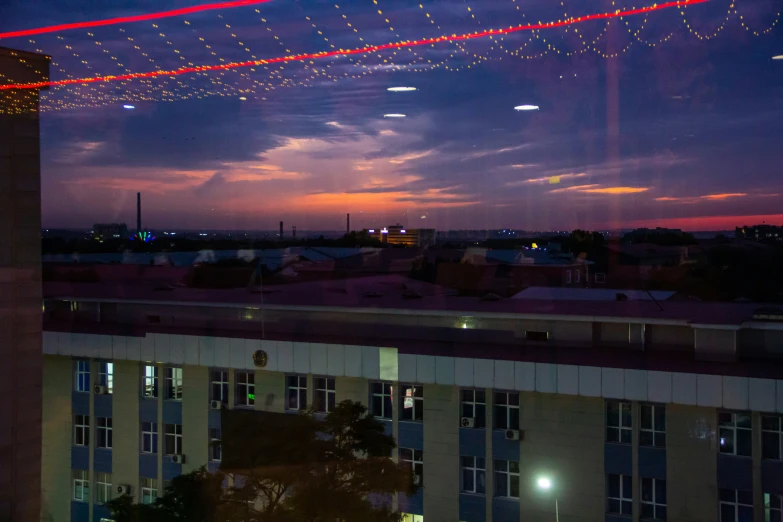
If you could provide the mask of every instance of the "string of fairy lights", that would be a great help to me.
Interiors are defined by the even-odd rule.
[[[313,87],[320,83],[360,79],[380,71],[422,73],[438,69],[454,72],[470,69],[489,61],[512,57],[524,60],[537,60],[549,55],[570,57],[592,52],[605,59],[614,59],[629,51],[634,44],[655,47],[666,43],[677,33],[677,29],[661,35],[653,35],[646,31],[650,17],[646,14],[638,17],[621,17],[600,22],[597,33],[589,36],[590,26],[565,26],[560,29],[532,29],[523,42],[505,35],[489,35],[482,51],[467,48],[467,42],[452,41],[448,52],[434,61],[426,55],[427,49],[406,47],[356,54],[343,58],[333,57],[319,64],[309,59],[240,69],[232,68],[216,71],[195,71],[187,75],[123,80],[116,83],[101,82],[55,86],[49,91],[23,93],[15,93],[0,104],[0,112],[24,112],[35,109],[40,102],[40,111],[60,111],[83,107],[98,107],[121,103],[161,102],[214,97],[234,97],[265,101],[270,92],[280,89]],[[129,61],[137,61],[161,72],[183,67],[197,67],[205,63],[202,58],[188,57],[182,51],[182,40],[178,44],[155,22],[146,27],[154,29],[157,42],[144,39],[143,46],[154,45],[155,52],[143,49],[138,33],[129,33],[132,26],[117,29],[120,40],[108,33],[102,41],[92,32],[85,33],[99,52],[84,48],[85,42],[75,43],[80,39],[55,35],[55,41],[62,49],[61,58],[51,62],[53,76],[68,79],[106,76],[112,68],[119,74],[133,74],[139,65],[133,66]],[[204,54],[217,64],[230,64],[237,61],[225,54],[239,52],[254,61],[263,61],[263,57],[219,14],[221,30],[230,36],[231,50],[211,42],[207,37],[215,38],[215,24],[203,19],[203,27],[186,18],[180,22],[189,29],[199,45],[188,53]],[[699,40],[707,41],[718,37],[736,20],[748,34],[758,37],[770,34],[780,24],[781,12],[777,12],[772,23],[764,27],[755,27],[745,16],[738,0],[729,0],[724,17],[717,26],[706,29],[703,22],[690,17],[692,7],[684,5],[677,8],[684,29]],[[314,40],[323,42],[325,50],[343,49],[338,42],[352,37],[359,42],[359,49],[370,44],[367,38],[368,30],[360,27],[339,4],[333,4],[338,20],[346,29],[336,37],[326,33],[325,23],[308,16],[303,17]],[[255,9],[261,30],[253,34],[253,45],[257,45],[261,33],[289,56],[294,52],[272,27],[260,9]],[[373,0],[373,9],[385,28],[397,41],[401,39],[394,12],[387,12],[383,4],[386,0]],[[430,30],[443,34],[443,30],[428,6],[418,3],[418,9]],[[465,1],[464,16],[475,24],[477,34],[491,25],[482,22],[470,1]],[[610,28],[618,26],[630,35],[622,42],[614,41],[614,48],[609,50],[606,38]],[[528,19],[516,0],[510,0],[510,6],[520,19]],[[563,14],[557,23],[571,19],[562,0]],[[29,39],[36,52],[43,53],[40,42]],[[15,82],[0,73],[0,84]],[[339,60],[350,68],[334,69]],[[170,60],[181,65],[171,68]],[[243,25],[241,31],[253,30]],[[274,54],[267,49],[265,55]]]

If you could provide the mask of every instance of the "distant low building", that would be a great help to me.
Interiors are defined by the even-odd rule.
[[[402,245],[414,247],[427,247],[436,244],[436,229],[409,229],[398,224],[393,226],[367,230],[368,235],[373,238],[377,239],[384,243],[395,245]]]
[[[97,239],[110,239],[127,238],[129,234],[127,226],[125,223],[111,223],[107,224],[93,224],[93,236]]]
[[[742,239],[758,241],[783,241],[783,227],[765,224],[760,225],[737,227],[735,233],[735,237],[738,239]]]

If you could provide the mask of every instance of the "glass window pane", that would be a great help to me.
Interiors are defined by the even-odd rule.
[[[509,496],[516,498],[519,497],[519,483],[520,479],[518,475],[512,475],[510,478],[510,487]]]
[[[463,491],[474,491],[474,479],[473,470],[463,470]]]
[[[753,508],[749,506],[738,506],[738,522],[753,522]]]
[[[778,417],[762,416],[762,429],[765,430],[779,431],[780,426],[779,425],[780,420]]]
[[[609,474],[607,480],[608,496],[616,498],[620,496],[620,482],[619,475],[613,474]]]
[[[485,480],[485,471],[477,471],[476,474],[477,478],[476,483],[477,490],[475,492],[484,494],[486,489]]]
[[[664,406],[658,406],[654,408],[655,429],[661,431],[665,431],[666,427],[666,423],[665,408]]]
[[[622,475],[622,489],[623,487],[622,496],[624,498],[632,498],[632,477],[628,475]]]
[[[519,473],[519,462],[515,461],[510,461],[508,462],[509,466],[509,471],[512,473]]]
[[[632,441],[632,430],[622,429],[621,432],[621,443],[630,444]]]
[[[736,416],[737,426],[739,427],[748,428],[752,428],[751,419],[751,415],[747,413],[737,413]]]
[[[731,413],[721,412],[719,414],[719,425],[724,426],[732,426],[733,424],[733,416]]]
[[[508,492],[507,475],[503,473],[495,473],[495,484],[496,496],[503,497],[508,497]]]
[[[642,405],[641,410],[641,429],[652,429],[652,407],[647,405]]]
[[[640,431],[640,445],[645,446],[653,446],[654,444],[653,432],[649,431]]]
[[[655,488],[656,502],[659,504],[667,504],[666,484],[666,480],[655,480]]]
[[[727,502],[736,502],[736,494],[734,490],[728,489],[719,489],[719,497],[720,501]]]
[[[481,390],[476,390],[475,393],[475,401],[473,402],[482,403],[486,403],[485,396],[485,391]]]
[[[515,393],[513,394],[509,394],[508,400],[508,404],[516,406],[519,406],[519,395]]]
[[[632,515],[632,502],[628,501],[624,501],[621,503],[622,509],[622,514],[627,515]]]
[[[743,491],[739,490],[741,491],[737,491],[737,500],[739,504],[753,505],[753,497],[752,492],[748,491]]]
[[[720,452],[725,453],[734,453],[734,441],[733,430],[721,428],[719,431]]]
[[[735,506],[731,504],[720,504],[720,512],[721,522],[736,522],[735,515]]]
[[[476,457],[475,460],[475,467],[479,469],[485,469],[485,459],[482,457]]]
[[[608,402],[607,405],[607,425],[612,426],[619,426],[619,408],[617,403]]]
[[[607,511],[610,513],[620,513],[620,501],[616,499],[612,498],[611,497],[608,501]]]
[[[646,478],[641,478],[641,498],[642,502],[649,502],[653,501],[653,488],[652,479]]]
[[[505,393],[496,393],[495,396],[495,404],[498,405],[506,405],[507,403],[507,394]]]
[[[751,456],[752,452],[752,430],[737,430],[737,434],[736,451],[737,455],[746,456]]]
[[[654,512],[653,505],[651,504],[646,504],[642,503],[641,506],[641,517],[645,519],[653,519],[654,517]]]

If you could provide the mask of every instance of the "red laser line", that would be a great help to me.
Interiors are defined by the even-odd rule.
[[[84,28],[88,28],[152,20],[179,16],[213,10],[225,9],[265,3],[272,0],[234,0],[227,2],[213,3],[153,13],[93,21],[71,23],[45,27],[0,33],[0,39],[28,36]]]
[[[594,20],[616,18],[647,13],[664,9],[708,2],[708,0],[678,0],[646,7],[623,11],[618,10],[610,13],[600,13],[578,17],[563,21],[524,25],[502,29],[492,29],[481,32],[430,38],[420,40],[397,42],[352,49],[278,57],[269,59],[190,67],[167,71],[154,71],[112,76],[92,77],[54,81],[0,85],[0,91],[14,89],[32,89],[73,84],[83,84],[100,82],[119,81],[166,76],[175,76],[185,74],[220,70],[305,60],[311,60],[339,56],[346,56],[386,50],[481,38],[488,36],[502,35],[522,31],[555,28]]]

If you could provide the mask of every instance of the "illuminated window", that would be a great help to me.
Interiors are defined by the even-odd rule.
[[[612,443],[630,444],[632,441],[632,435],[633,429],[631,403],[614,401],[606,401],[606,441]]]
[[[390,383],[374,382],[371,385],[371,414],[378,418],[391,419],[392,417],[392,392],[393,388]]]
[[[719,443],[720,453],[732,455],[750,457],[752,449],[752,432],[751,415],[748,413],[719,412],[718,416],[719,426]]]
[[[739,490],[727,489],[719,489],[720,522],[751,522],[753,519],[753,497],[752,492]]]
[[[607,513],[632,516],[632,478],[630,475],[608,474],[606,483],[607,491]]]
[[[112,499],[112,489],[111,474],[107,473],[95,472],[96,482],[96,502],[99,504],[103,504]]]
[[[667,510],[666,481],[661,479],[645,478],[640,478],[641,502],[641,519],[648,520],[666,520],[667,514]]]
[[[411,385],[400,385],[400,420],[405,421],[423,421],[423,387]]]
[[[140,485],[140,499],[142,504],[152,504],[156,502],[157,496],[157,480],[149,478],[141,478]]]
[[[770,522],[783,522],[783,495],[765,493],[764,498],[765,516],[764,520]]]
[[[99,365],[98,384],[106,387],[106,391],[110,394],[113,393],[113,362],[101,362]]]
[[[142,397],[153,398],[158,397],[158,368],[153,365],[145,365],[143,368],[143,382]]]
[[[409,448],[399,448],[399,461],[410,466],[414,477],[418,476],[418,485],[423,485],[423,451]]]
[[[519,394],[515,392],[495,392],[494,397],[494,423],[496,429],[506,429],[519,430],[519,418],[520,414],[519,401]]]
[[[76,360],[75,379],[75,390],[78,392],[90,392],[90,374],[89,361],[85,360]]]
[[[222,450],[221,429],[217,428],[217,429],[209,429],[210,437],[210,461],[215,462],[220,462],[222,459]]]
[[[483,457],[461,456],[462,478],[462,492],[466,493],[485,494],[485,460]]]
[[[641,423],[640,430],[640,439],[639,443],[641,446],[666,447],[666,425],[665,406],[659,405],[642,404],[640,407]]]
[[[112,449],[112,426],[113,422],[111,417],[97,417],[96,424],[97,447],[101,448]]]
[[[783,455],[783,450],[781,446],[783,443],[783,418],[775,416],[762,416],[762,455],[764,459],[781,460],[781,455]]]
[[[315,411],[325,413],[332,411],[335,407],[336,396],[335,391],[335,379],[332,377],[315,377],[314,382],[315,387],[314,394],[314,405]]]
[[[406,513],[402,513],[402,522],[423,522],[423,516],[421,515],[410,514]]]
[[[255,376],[254,372],[238,372],[235,374],[236,382],[236,392],[235,394],[236,404],[240,406],[253,406],[255,403]]]
[[[74,445],[79,446],[89,446],[90,428],[90,418],[86,415],[74,415]]]
[[[180,455],[182,452],[182,424],[165,424],[165,455]]]
[[[484,428],[486,415],[486,394],[484,390],[466,389],[461,389],[461,413],[462,418],[470,418],[474,419],[474,428]]]
[[[494,460],[495,497],[510,498],[519,498],[519,484],[520,480],[519,465],[518,461]]]
[[[89,503],[89,491],[90,489],[89,474],[87,470],[72,470],[73,488],[73,500],[75,501]]]
[[[158,428],[157,423],[149,422],[141,422],[142,436],[142,453],[149,453],[156,454],[158,451]]]
[[[287,397],[286,409],[295,411],[300,410],[305,410],[307,407],[307,377],[299,375],[286,375]]]
[[[229,396],[229,388],[228,371],[224,370],[212,370],[211,393],[211,399],[222,402],[224,404],[228,404]]]
[[[183,372],[182,368],[172,367],[167,367],[165,370],[165,389],[166,393],[165,398],[171,400],[182,400]]]

